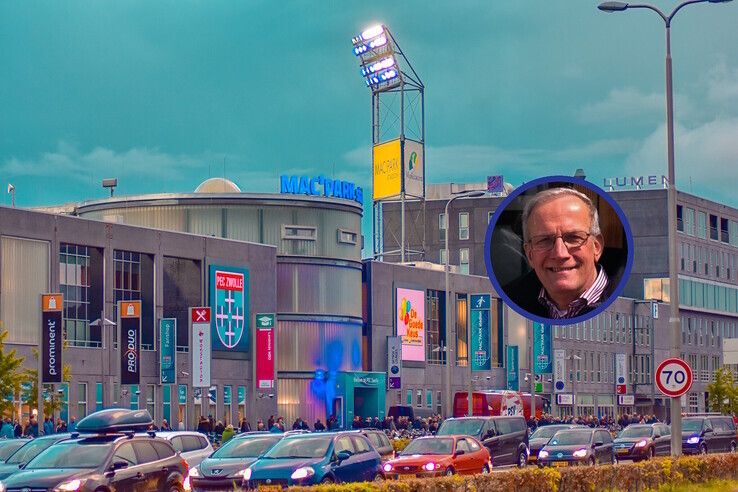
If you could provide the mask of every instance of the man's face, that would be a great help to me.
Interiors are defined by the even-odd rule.
[[[592,229],[587,205],[575,196],[563,195],[547,201],[537,206],[529,217],[527,227],[529,241],[525,243],[524,248],[529,262],[552,301],[562,310],[592,285],[597,275],[595,263],[599,260],[603,249],[603,236],[589,236],[582,246],[568,249],[562,238],[557,238],[552,248],[546,251],[538,250],[531,245],[531,239],[548,235],[553,236],[579,231],[588,233]]]

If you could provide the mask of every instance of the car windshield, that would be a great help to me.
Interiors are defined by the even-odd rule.
[[[530,434],[530,439],[549,439],[555,435],[558,431],[562,430],[562,427],[550,426],[544,426],[538,428],[531,436]]]
[[[444,421],[438,431],[437,435],[470,435],[472,436],[479,435],[484,421],[483,419],[462,419],[456,420],[453,419]]]
[[[96,468],[103,465],[112,443],[90,444],[81,445],[75,441],[70,442],[63,442],[50,447],[41,453],[34,459],[27,464],[26,469],[72,468]]]
[[[216,452],[211,455],[212,458],[248,458],[261,456],[263,454],[277,442],[282,438],[280,437],[265,437],[255,438],[242,438],[232,439],[222,446]]]
[[[694,419],[690,420],[686,418],[683,422],[682,427],[684,432],[697,432],[701,431],[702,427],[702,419]]]
[[[284,458],[320,458],[325,456],[332,440],[332,436],[323,436],[319,437],[299,438],[287,438],[280,441],[265,454],[264,457],[273,459]]]
[[[652,434],[652,427],[628,427],[619,434],[618,438],[633,438],[650,437]]]
[[[591,436],[591,431],[560,431],[553,437],[549,443],[549,445],[568,445],[589,444]]]
[[[408,446],[399,454],[403,456],[412,455],[448,455],[453,453],[453,438],[433,438],[431,439],[418,439],[411,441]]]
[[[13,439],[5,442],[2,442],[2,446],[0,446],[0,461],[4,461],[18,449],[26,443],[20,439]]]
[[[18,464],[30,461],[31,460],[54,443],[55,439],[36,439],[29,441],[9,457],[6,463],[11,464]]]

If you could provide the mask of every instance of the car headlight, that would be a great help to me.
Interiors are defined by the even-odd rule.
[[[66,481],[59,484],[55,487],[55,490],[62,491],[78,491],[82,485],[83,481],[79,479],[72,480]]]
[[[688,437],[687,443],[690,444],[696,444],[699,442],[700,438],[699,436],[693,436],[689,438]]]
[[[197,468],[198,467],[194,467],[189,470],[189,476],[192,477],[200,477],[200,474]]]
[[[307,478],[312,476],[315,472],[312,467],[302,467],[295,470],[291,475],[291,479],[295,480],[299,480]]]
[[[383,465],[383,469],[385,472],[389,472],[392,471],[393,467],[392,464],[388,463],[386,463]],[[0,492],[2,492],[1,490]]]
[[[541,450],[539,453],[539,458],[547,458],[549,455],[548,451],[544,450]]]
[[[578,458],[582,458],[586,457],[587,453],[587,450],[583,448],[575,451],[574,450],[573,456]]]
[[[6,488],[2,481],[0,481],[0,492],[5,492],[6,490]]]
[[[436,463],[432,462],[430,462],[423,465],[423,469],[424,469],[427,471],[432,471],[436,470],[440,468],[440,465]]]
[[[247,468],[236,472],[235,476],[240,476],[244,480],[250,480],[251,478],[252,472],[251,468]]]
[[[646,446],[648,443],[648,441],[644,439],[640,441],[635,444],[635,447],[641,448]]]

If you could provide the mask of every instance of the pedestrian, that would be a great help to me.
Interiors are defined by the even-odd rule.
[[[20,422],[16,420],[15,422],[14,429],[14,437],[16,438],[20,438],[24,433],[24,429]]]
[[[251,427],[249,422],[244,418],[241,419],[241,420],[239,428],[240,428],[240,432],[249,432],[251,431]]]
[[[31,437],[35,438],[39,436],[39,427],[36,415],[31,415],[29,423],[25,430],[25,435]]]
[[[11,422],[10,418],[5,418],[1,428],[0,429],[0,435],[4,438],[11,439],[14,437],[13,426]]]
[[[46,435],[50,435],[54,433],[54,424],[50,417],[45,417],[44,420],[42,428],[43,428],[43,434]]]
[[[161,431],[171,431],[171,429],[167,420],[168,419],[163,419],[162,422],[161,427]]]
[[[267,428],[271,430],[271,429],[274,425],[275,421],[274,415],[270,415],[267,421],[267,425],[266,423]]]
[[[262,432],[267,430],[262,419],[258,419],[257,422],[257,429],[255,430]]]
[[[228,440],[232,438],[235,433],[234,427],[230,424],[226,426],[222,433],[221,444],[221,446],[227,442]]]
[[[184,431],[185,429],[185,425],[183,421],[184,420],[180,418],[178,424],[178,430],[180,431]]]
[[[325,430],[325,425],[321,422],[322,421],[318,418],[314,425],[314,429],[316,432],[320,432]]]
[[[68,428],[69,432],[75,432],[77,423],[76,422],[76,418],[73,416],[70,417],[70,423],[69,421]]]

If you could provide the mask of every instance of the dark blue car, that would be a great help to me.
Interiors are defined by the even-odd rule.
[[[243,486],[254,489],[264,485],[277,485],[285,487],[291,485],[308,485],[324,483],[358,482],[382,479],[381,457],[364,435],[356,432],[347,431],[332,433],[317,433],[287,436],[273,447],[262,457],[243,472]]]

